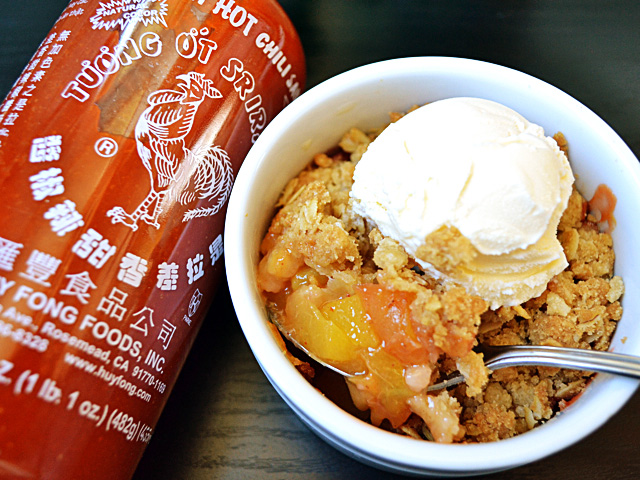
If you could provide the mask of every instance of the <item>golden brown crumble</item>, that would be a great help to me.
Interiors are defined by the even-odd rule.
[[[622,280],[613,275],[614,254],[611,236],[600,231],[582,196],[575,188],[558,227],[558,235],[569,263],[567,269],[552,279],[543,294],[521,305],[490,310],[483,300],[458,287],[446,290],[418,268],[415,262],[396,241],[384,236],[351,210],[349,199],[354,166],[378,132],[367,133],[353,127],[342,139],[335,151],[318,154],[301,174],[288,183],[277,205],[279,209],[262,244],[258,286],[264,291],[272,315],[283,315],[282,295],[304,270],[303,280],[350,295],[359,284],[373,284],[407,294],[411,299],[410,312],[417,328],[415,335],[429,339],[429,362],[436,367],[431,374],[432,383],[458,369],[468,378],[467,383],[434,395],[417,395],[407,400],[413,413],[398,424],[384,425],[402,434],[445,442],[483,442],[504,439],[527,431],[548,420],[582,392],[592,377],[590,373],[543,367],[524,367],[501,369],[489,375],[479,354],[470,349],[477,343],[490,345],[535,344],[606,350],[623,310],[619,301],[625,289]],[[417,254],[442,269],[468,261],[476,251],[455,229],[443,228],[430,236]],[[371,408],[371,398],[367,396],[374,380],[363,377],[349,386],[355,404],[363,409]],[[313,378],[307,363],[291,359],[307,378]],[[569,151],[563,135],[553,136],[563,151]],[[372,411],[372,423],[379,424],[382,420]],[[392,122],[403,115],[393,113]]]
[[[468,239],[461,234],[457,228],[444,225],[437,230],[429,234],[422,245],[417,250],[416,255],[418,259],[426,261],[443,273],[450,273],[458,266],[470,263],[478,254],[477,250]]]

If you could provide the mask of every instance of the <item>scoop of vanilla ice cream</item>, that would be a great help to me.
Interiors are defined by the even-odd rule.
[[[444,282],[463,285],[469,292],[483,297],[493,308],[516,305],[541,294],[552,277],[567,267],[567,261],[557,237],[557,226],[570,196],[574,179],[568,160],[553,139],[546,136],[542,127],[531,123],[514,111],[498,103],[476,98],[451,98],[428,104],[413,111],[389,126],[371,143],[356,167],[351,195],[354,211],[373,223],[383,234],[397,240],[423,268]],[[444,272],[419,257],[418,253],[426,238],[442,227],[454,228],[471,243],[476,252],[473,258]]]

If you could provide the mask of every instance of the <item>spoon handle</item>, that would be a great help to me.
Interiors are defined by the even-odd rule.
[[[485,363],[487,367],[493,370],[513,366],[525,366],[530,365],[554,367],[616,374],[640,379],[640,358],[632,356],[603,351],[556,347],[534,346],[511,346],[509,347],[483,347],[485,358],[489,357]]]
[[[640,357],[602,351],[572,348],[541,346],[482,346],[480,349],[484,355],[486,366],[491,370],[519,366],[544,366],[615,374],[635,378],[640,378]],[[426,391],[433,391],[451,387],[465,381],[461,374],[448,380],[429,386]]]

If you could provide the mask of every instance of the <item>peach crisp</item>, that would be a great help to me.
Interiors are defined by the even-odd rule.
[[[497,441],[523,433],[547,421],[584,390],[593,374],[545,367],[513,367],[490,372],[484,365],[482,355],[473,349],[478,345],[534,344],[606,350],[623,310],[619,301],[624,289],[622,279],[613,275],[614,253],[610,233],[600,231],[588,203],[574,186],[556,233],[569,266],[550,280],[542,294],[523,303],[491,309],[489,303],[461,286],[443,284],[428,272],[395,240],[382,234],[377,227],[353,211],[350,194],[355,166],[380,131],[366,133],[353,127],[333,150],[315,155],[306,169],[288,183],[276,205],[277,211],[262,242],[257,281],[271,318],[317,357],[353,375],[345,379],[353,402],[358,409],[370,412],[370,423],[405,435],[444,443]],[[442,257],[442,264],[465,257],[468,246],[445,230],[430,245],[441,243],[454,258]],[[451,389],[426,393],[426,388],[457,371],[463,374],[467,381]],[[313,383],[314,366],[287,353],[298,368]],[[554,137],[563,151],[568,152],[563,136]],[[392,121],[403,116],[393,113]]]

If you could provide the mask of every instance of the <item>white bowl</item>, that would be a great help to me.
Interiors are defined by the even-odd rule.
[[[551,134],[561,130],[569,141],[571,161],[580,191],[589,199],[600,183],[607,184],[618,198],[615,214],[618,224],[613,233],[617,274],[623,276],[628,294],[623,299],[624,312],[611,345],[616,352],[640,355],[640,297],[632,293],[638,291],[640,261],[636,252],[640,229],[637,214],[640,210],[640,167],[634,155],[617,134],[598,116],[567,94],[540,80],[504,67],[467,59],[430,57],[389,60],[361,67],[334,77],[308,91],[283,110],[265,129],[248,155],[237,177],[228,208],[225,238],[226,267],[230,291],[240,324],[254,354],[270,382],[303,422],[333,446],[362,462],[399,473],[419,475],[459,476],[497,471],[535,461],[577,442],[606,422],[633,394],[638,384],[636,380],[600,374],[577,401],[548,423],[514,438],[493,443],[466,445],[442,445],[413,439],[384,431],[348,414],[306,382],[280,351],[267,326],[267,317],[255,282],[259,245],[274,212],[272,208],[287,181],[299,173],[313,155],[336,145],[343,133],[353,126],[368,129],[386,124],[390,111],[404,111],[413,105],[455,96],[475,96],[497,101],[510,107]]]

